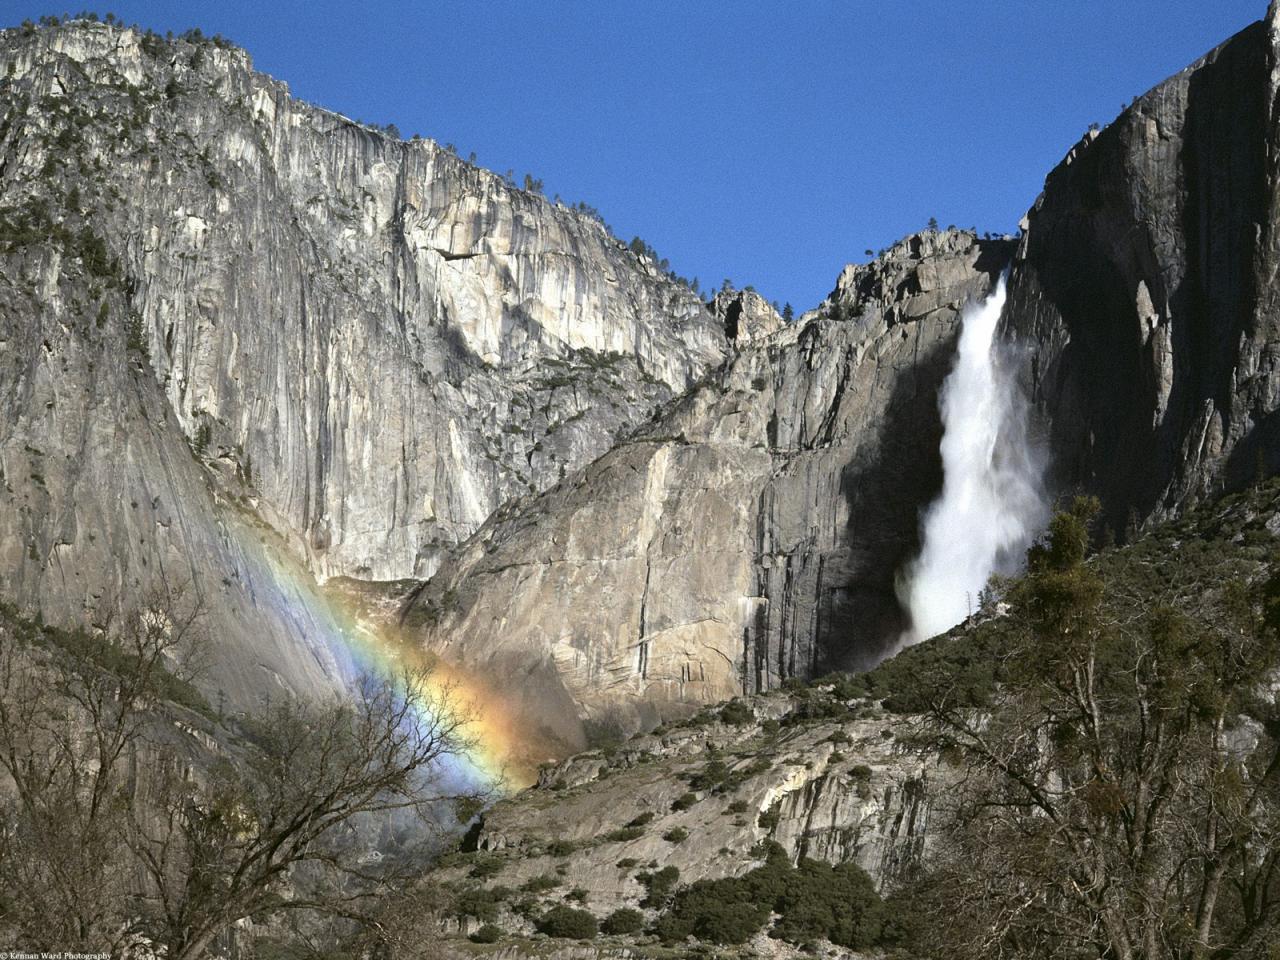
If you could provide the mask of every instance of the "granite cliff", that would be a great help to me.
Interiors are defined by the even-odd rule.
[[[444,549],[472,534],[501,502],[544,488],[608,450],[615,437],[720,364],[730,349],[722,325],[690,290],[614,239],[595,217],[520,189],[425,139],[406,142],[291,98],[284,84],[254,72],[244,51],[197,37],[172,41],[112,25],[76,22],[0,33],[4,113],[0,123],[0,463],[0,591],[57,622],[105,614],[161,579],[182,583],[203,602],[220,637],[218,683],[240,702],[277,683],[302,690],[335,675],[325,644],[332,618],[314,583],[338,575],[386,579],[431,576]]]
[[[915,547],[918,509],[939,486],[937,389],[948,368],[959,309],[968,299],[984,295],[1012,254],[1013,243],[946,231],[912,236],[866,267],[847,269],[823,308],[771,336],[750,341],[723,371],[582,471],[533,501],[499,513],[405,606],[400,625],[430,648],[487,676],[522,676],[510,692],[522,709],[569,744],[584,744],[584,732],[632,732],[667,716],[837,666],[870,667],[903,625],[894,590],[894,573]]]
[[[1276,108],[1280,74],[1280,9],[1274,3],[1265,18],[1136,100],[1106,129],[1088,133],[1046,180],[1044,192],[1030,211],[1012,271],[1005,323],[1011,336],[1031,345],[1022,377],[1050,425],[1058,487],[1081,486],[1099,493],[1113,525],[1173,515],[1204,494],[1241,485],[1280,466],[1280,323],[1276,307],[1280,217],[1280,130]]]

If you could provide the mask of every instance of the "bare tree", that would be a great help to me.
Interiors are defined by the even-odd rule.
[[[420,666],[365,680],[346,696],[311,702],[289,697],[254,716],[219,723],[188,681],[186,654],[198,633],[199,611],[172,604],[146,607],[105,636],[38,628],[7,611],[0,623],[0,773],[0,794],[8,797],[0,824],[0,937],[19,947],[118,951],[142,938],[162,946],[171,960],[201,957],[216,938],[241,920],[274,921],[286,913],[375,925],[382,900],[402,885],[416,861],[368,857],[374,830],[392,819],[426,837],[447,819],[442,801],[476,793],[476,786],[449,775],[451,760],[469,753],[472,708]]]
[[[122,811],[122,761],[141,739],[145,723],[162,697],[187,687],[186,654],[197,646],[198,604],[183,605],[179,593],[163,597],[166,612],[146,604],[99,637],[84,631],[53,630],[24,620],[8,608],[0,620],[0,793],[4,798],[0,838],[0,922],[18,946],[56,944],[66,949],[117,947],[128,937],[126,888],[133,867],[123,849],[126,834]]]
[[[259,920],[286,911],[309,911],[365,922],[373,917],[379,898],[404,878],[381,864],[360,864],[356,848],[340,843],[344,831],[370,819],[406,812],[428,826],[436,821],[440,803],[457,798],[460,788],[448,782],[445,761],[464,754],[471,746],[466,730],[471,714],[459,708],[451,689],[434,690],[426,670],[403,670],[398,676],[366,679],[351,699],[318,704],[289,699],[243,725],[244,757],[215,763],[204,783],[192,782],[171,766],[149,794],[133,798],[130,845],[147,871],[171,959],[200,957],[218,932],[243,919]]]

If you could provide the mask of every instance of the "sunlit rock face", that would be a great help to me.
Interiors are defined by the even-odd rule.
[[[289,584],[340,575],[386,579],[431,575],[444,549],[470,535],[501,502],[544,489],[609,449],[615,438],[721,363],[729,350],[722,326],[690,291],[631,254],[594,218],[515,187],[428,141],[403,142],[291,98],[283,84],[254,72],[244,52],[210,43],[169,42],[103,24],[77,24],[0,34],[0,206],[5,230],[0,252],[0,591],[61,620],[102,608],[160,578],[190,581],[249,673],[304,687],[329,670],[288,638],[320,629],[313,588],[282,597],[261,554],[268,543],[290,569]]]
[[[741,345],[769,336],[783,327],[783,320],[774,307],[758,293],[750,289],[739,291],[726,287],[714,295],[708,305],[710,310],[722,323],[727,339],[736,345]]]
[[[950,366],[959,308],[987,293],[1012,253],[1013,243],[953,231],[912,236],[869,265],[848,268],[822,308],[770,336],[747,343],[725,371],[588,467],[542,496],[498,513],[405,607],[402,624],[427,647],[486,676],[513,678],[510,695],[533,725],[545,728],[571,747],[591,736],[622,733],[727,697],[837,667],[865,667],[877,659],[905,625],[893,588],[896,572],[915,549],[918,514],[939,486],[937,389]]]
[[[639,737],[602,756],[597,752],[580,755],[545,771],[537,787],[487,809],[470,842],[502,865],[501,883],[514,887],[541,875],[558,874],[566,886],[592,890],[592,906],[604,914],[621,907],[638,907],[646,892],[631,870],[618,869],[619,859],[676,867],[683,883],[745,873],[761,864],[761,843],[779,843],[794,862],[803,857],[832,863],[857,862],[885,894],[919,868],[935,842],[935,820],[962,773],[904,745],[912,727],[900,717],[880,714],[860,720],[788,728],[786,736],[773,741],[755,722],[736,728],[716,722]],[[731,790],[691,792],[690,780],[705,768],[711,758],[721,759],[742,781]],[[782,717],[794,704],[780,693],[753,702],[762,719]],[[472,864],[439,869],[437,880],[462,880]],[[649,819],[645,827],[622,839],[608,835],[640,817]],[[672,829],[686,830],[690,840],[673,844],[662,837]]]
[[[1025,358],[1022,377],[1051,425],[1057,486],[1099,492],[1109,521],[1121,529],[1129,518],[1168,517],[1199,495],[1248,482],[1260,468],[1280,469],[1280,297],[1277,205],[1280,199],[1280,132],[1274,116],[1277,88],[1276,12],[1245,30],[1201,60],[1134,101],[1108,128],[1087,135],[1052,173],[1025,224],[1027,229],[1012,271],[1006,321],[1011,334],[1037,346]]]

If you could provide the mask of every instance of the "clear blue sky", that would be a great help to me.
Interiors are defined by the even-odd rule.
[[[624,240],[638,234],[706,288],[728,277],[803,310],[828,293],[841,266],[924,225],[929,218],[981,230],[1012,231],[1051,168],[1091,122],[1108,123],[1126,103],[1265,13],[1266,0],[740,0],[631,0],[427,0],[392,2],[229,0],[206,2],[115,0],[96,9],[162,32],[198,26],[248,48],[258,68],[287,81],[295,95],[355,117],[452,143],[489,168],[542,178],[547,193],[593,204]],[[68,9],[28,0],[4,0],[0,17],[6,24]]]

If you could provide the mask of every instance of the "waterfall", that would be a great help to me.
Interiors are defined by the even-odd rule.
[[[915,643],[951,629],[977,608],[979,596],[993,574],[1009,575],[1019,571],[1029,545],[1047,523],[1049,509],[1043,488],[1044,456],[1027,435],[1028,404],[1013,379],[1009,353],[994,338],[1006,298],[1006,279],[1003,275],[987,299],[968,305],[962,313],[956,361],[939,394],[939,405],[944,432],[940,450],[945,475],[941,494],[921,515],[921,553],[899,578],[898,595],[910,616],[910,626],[900,638],[899,646]]]

